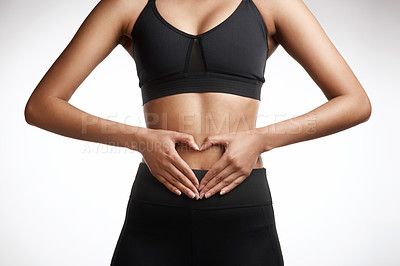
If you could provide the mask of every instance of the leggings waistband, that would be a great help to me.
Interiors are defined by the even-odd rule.
[[[130,195],[130,201],[132,202],[162,205],[180,207],[194,209],[212,209],[238,207],[245,207],[258,206],[268,204],[272,204],[272,200],[270,190],[267,179],[266,168],[256,168],[252,170],[249,176],[229,192],[223,195],[216,193],[209,198],[205,198],[197,200],[187,197],[184,193],[177,195],[172,192],[153,176],[146,163],[140,162]],[[208,170],[192,169],[192,170],[200,182]]]

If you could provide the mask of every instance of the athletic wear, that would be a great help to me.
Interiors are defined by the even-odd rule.
[[[273,206],[265,168],[254,168],[248,177],[232,190],[224,195],[216,194],[211,197],[197,200],[189,198],[183,193],[179,196],[170,191],[152,175],[147,165],[141,161],[134,181],[126,210],[125,219],[111,262],[111,266],[192,266],[214,265],[247,266],[283,266],[284,262],[275,223]],[[133,51],[142,95],[143,105],[151,100],[180,93],[205,92],[217,92],[234,94],[259,100],[262,85],[265,81],[264,74],[268,53],[267,30],[261,15],[252,0],[242,0],[231,15],[218,25],[198,35],[189,34],[169,24],[158,12],[155,0],[149,0],[141,12],[132,30]],[[208,170],[191,169],[200,182]]]
[[[140,163],[132,188],[127,207],[125,220],[111,262],[111,266],[205,266],[221,265],[238,266],[283,266],[284,262],[275,223],[274,211],[265,168],[259,168],[253,169],[249,176],[231,191],[222,196],[218,193],[210,197],[197,200],[189,198],[183,193],[179,196],[170,191],[150,173],[149,169],[145,163]],[[207,170],[192,169],[199,181],[203,178]]]
[[[165,20],[157,10],[156,0],[149,0],[141,12],[132,30],[133,52],[136,64],[137,73],[142,94],[143,105],[150,100],[174,94],[196,92],[219,92],[239,95],[260,100],[261,87],[265,81],[264,76],[266,62],[268,55],[267,28],[261,15],[252,0],[242,0],[233,13],[221,23],[209,30],[198,35],[189,34],[175,27]]]

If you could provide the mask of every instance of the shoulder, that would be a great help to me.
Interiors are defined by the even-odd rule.
[[[319,23],[313,14],[304,2],[303,0],[254,0],[256,1],[260,1],[270,19],[271,28],[273,29],[274,40],[280,44],[284,41],[283,38],[290,36],[291,31],[297,31],[301,28],[306,31],[308,27],[315,28],[313,29],[320,27]]]
[[[139,15],[149,0],[100,0],[97,6],[100,6],[104,9],[106,9],[108,14],[109,14],[110,18],[114,16],[118,17],[120,25],[121,31],[121,35],[130,36],[131,31],[136,20]]]
[[[255,3],[261,14],[269,31],[270,35],[277,39],[279,34],[279,30],[288,26],[292,26],[300,21],[306,20],[306,22],[315,19],[313,15],[306,5],[302,0],[250,0]]]
[[[125,49],[133,56],[131,49],[132,44],[131,33],[134,26],[140,14],[143,10],[149,0],[101,0],[99,4],[104,5],[108,10],[109,16],[110,18],[115,16],[118,17],[118,24],[120,35],[118,42],[121,46]]]

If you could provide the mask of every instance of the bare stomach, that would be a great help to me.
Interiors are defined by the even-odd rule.
[[[148,102],[143,106],[146,124],[147,128],[169,130],[192,134],[199,148],[207,136],[249,130],[255,128],[259,104],[258,100],[230,94],[208,92],[206,93],[186,93],[173,95],[156,99]],[[178,153],[191,169],[195,169],[208,170],[223,155],[224,147],[220,145],[216,145],[204,151],[196,151],[189,148],[184,144],[175,146]],[[259,156],[254,168],[262,168],[263,164],[261,156]]]

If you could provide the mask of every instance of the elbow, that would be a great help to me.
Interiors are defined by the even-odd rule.
[[[38,119],[43,116],[43,111],[40,107],[44,105],[42,104],[40,104],[38,99],[33,100],[33,97],[31,97],[26,104],[24,111],[24,115],[26,123],[27,123],[30,125],[36,126],[37,124]]]
[[[25,121],[30,125],[38,127],[44,129],[48,127],[48,123],[51,122],[51,117],[56,111],[52,97],[42,96],[34,96],[36,97],[31,97],[28,101],[25,106],[24,113]]]
[[[372,112],[372,105],[368,97],[369,96],[365,96],[363,101],[359,104],[359,110],[361,123],[366,122],[370,119]]]
[[[34,104],[29,100],[26,105],[25,108],[24,113],[25,121],[30,125],[34,125],[34,113],[35,107],[34,109]]]

